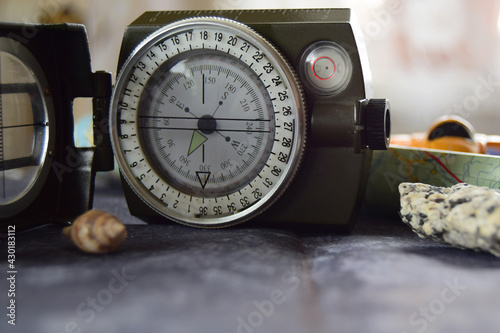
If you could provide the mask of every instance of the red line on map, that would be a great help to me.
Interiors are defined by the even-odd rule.
[[[438,158],[426,151],[424,151],[425,154],[433,159],[449,174],[450,174],[457,182],[462,183],[464,182],[461,180],[446,167]]]

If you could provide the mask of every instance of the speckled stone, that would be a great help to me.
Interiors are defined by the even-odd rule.
[[[457,247],[487,251],[500,257],[500,191],[493,189],[465,184],[460,184],[447,188],[418,183],[402,183],[399,187],[401,198],[401,215],[403,222],[407,224],[421,237],[444,241]]]

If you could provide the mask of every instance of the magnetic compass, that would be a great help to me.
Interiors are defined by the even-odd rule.
[[[161,215],[182,223],[204,226],[226,225],[246,220],[260,212],[283,192],[296,172],[303,153],[306,131],[306,113],[301,90],[292,69],[276,49],[263,38],[245,25],[222,18],[192,18],[165,26],[145,39],[127,60],[119,75],[112,100],[111,117],[112,140],[119,165],[126,180],[143,201]]]

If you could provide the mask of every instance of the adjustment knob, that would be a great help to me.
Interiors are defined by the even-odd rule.
[[[385,150],[389,147],[390,141],[391,124],[390,113],[390,105],[388,99],[370,99],[364,107],[365,125],[365,138],[366,146],[371,150]]]

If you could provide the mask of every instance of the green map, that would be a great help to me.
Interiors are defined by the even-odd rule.
[[[500,156],[469,154],[455,152],[398,147],[390,147],[387,151],[374,151],[370,174],[365,199],[365,206],[370,209],[381,210],[399,210],[399,198],[398,185],[403,182],[417,182],[446,187],[462,182],[474,185],[500,189]]]

